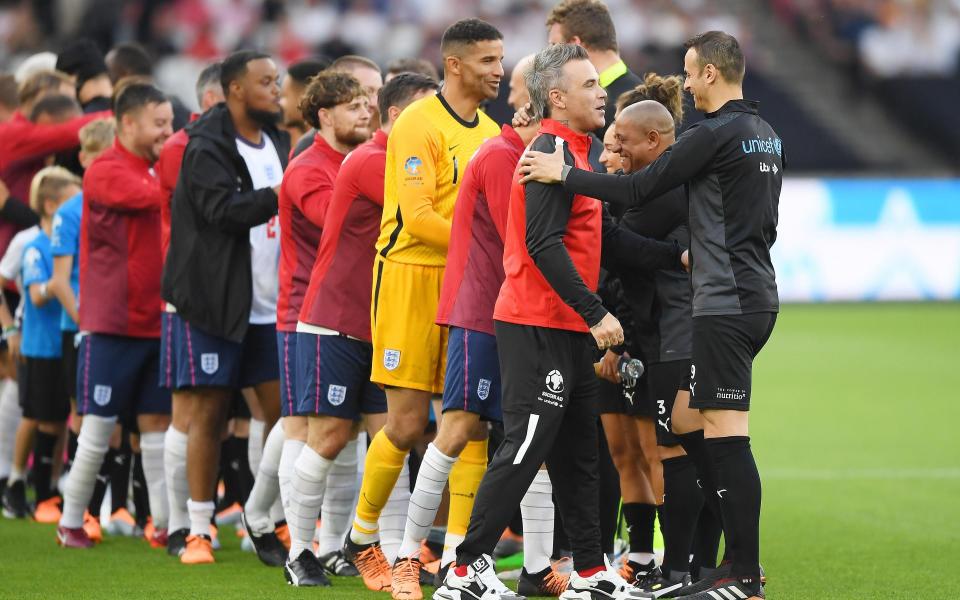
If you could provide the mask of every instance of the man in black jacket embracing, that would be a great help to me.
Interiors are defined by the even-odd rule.
[[[277,195],[289,152],[289,138],[275,126],[281,115],[277,65],[266,54],[241,50],[223,61],[221,81],[227,101],[210,110],[188,128],[189,139],[171,206],[171,240],[162,281],[162,297],[177,310],[178,330],[174,343],[177,361],[176,385],[190,406],[192,416],[188,438],[188,466],[190,535],[180,561],[189,564],[213,562],[209,524],[214,510],[214,494],[221,434],[233,392],[242,386],[254,345],[249,324],[254,297],[250,228],[268,222],[277,212]]]
[[[692,301],[692,354],[689,407],[701,411],[705,429],[684,433],[684,447],[702,475],[704,489],[714,488],[719,498],[725,541],[733,560],[708,578],[684,589],[687,600],[746,599],[765,598],[759,559],[761,482],[750,444],[749,427],[753,361],[772,334],[780,306],[770,249],[777,238],[778,208],[786,155],[780,137],[759,114],[758,103],[743,99],[744,57],[737,39],[721,31],[707,31],[689,40],[684,61],[685,89],[692,94],[695,105],[707,118],[687,129],[659,158],[642,170],[622,175],[597,174],[565,165],[561,153],[528,152],[520,162],[525,181],[562,182],[567,193],[584,193],[615,204],[642,206],[680,185],[686,185],[689,213]]]

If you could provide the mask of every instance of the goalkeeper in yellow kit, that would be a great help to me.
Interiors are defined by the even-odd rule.
[[[357,565],[369,590],[390,590],[391,570],[379,546],[378,518],[399,476],[410,448],[420,439],[427,424],[431,397],[443,393],[447,330],[435,324],[456,196],[468,162],[485,139],[498,135],[501,129],[479,109],[480,102],[497,97],[503,72],[503,36],[496,28],[478,19],[463,19],[447,28],[440,43],[444,62],[444,85],[438,94],[415,101],[399,116],[389,136],[386,156],[384,208],[374,265],[371,316],[373,344],[372,381],[385,386],[388,408],[386,425],[370,442],[354,522],[345,542],[344,554]],[[448,525],[448,542],[455,543],[467,532],[473,499],[486,466],[486,441],[468,444],[450,474],[451,486],[463,487],[452,494]],[[443,418],[457,418],[455,410]]]

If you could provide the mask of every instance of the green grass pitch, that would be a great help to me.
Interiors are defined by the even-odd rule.
[[[753,445],[764,481],[761,556],[769,579],[768,598],[780,600],[960,598],[960,433],[960,304],[786,306],[769,344],[755,364],[753,425]],[[270,570],[238,548],[238,541],[227,528],[217,565],[187,568],[138,540],[109,538],[95,551],[65,551],[54,545],[54,527],[0,519],[0,598],[311,598],[362,599],[387,597],[363,590],[359,580],[336,579],[333,588],[323,590],[287,588],[280,570]]]

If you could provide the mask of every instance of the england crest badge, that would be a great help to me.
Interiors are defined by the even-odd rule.
[[[330,385],[328,388],[327,398],[329,403],[333,406],[338,406],[342,404],[346,397],[347,387],[340,385]]]
[[[201,368],[204,373],[211,375],[217,372],[219,367],[219,357],[218,353],[203,353],[200,358]]]
[[[112,393],[112,387],[105,385],[95,385],[94,390],[94,401],[97,405],[102,407],[108,405],[111,399]]]
[[[395,370],[400,364],[401,351],[390,349],[384,349],[383,363],[384,367],[389,371]]]
[[[478,383],[477,394],[480,400],[484,401],[488,398],[491,384],[491,380],[481,378]]]

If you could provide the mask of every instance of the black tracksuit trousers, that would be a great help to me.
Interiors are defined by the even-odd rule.
[[[478,490],[465,540],[458,548],[457,565],[467,565],[483,554],[490,554],[520,503],[541,464],[546,462],[554,491],[554,496],[572,549],[575,569],[583,570],[605,565],[601,549],[599,520],[597,407],[599,384],[592,365],[596,347],[590,334],[541,327],[511,324],[497,321],[495,326],[502,381],[502,401],[505,438],[491,462]]]

